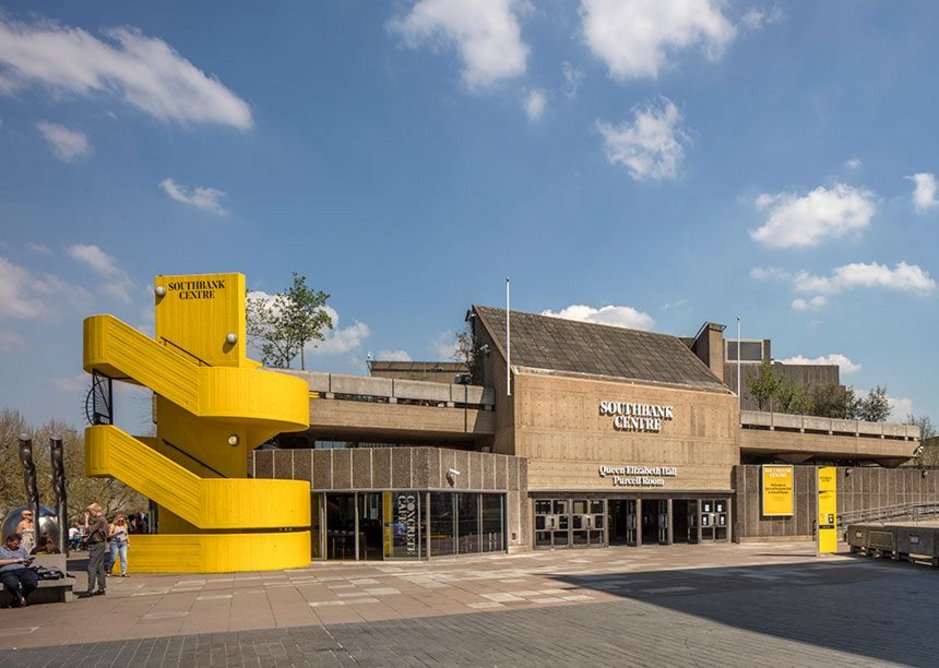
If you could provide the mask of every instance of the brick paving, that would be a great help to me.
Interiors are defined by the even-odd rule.
[[[841,556],[816,558],[805,544],[697,546],[546,552],[415,563],[396,562],[315,564],[308,569],[229,575],[145,575],[110,579],[107,597],[0,611],[0,666],[250,666],[357,665],[382,666],[470,665],[475,666],[582,665],[872,665],[936,665],[939,648],[933,629],[939,577],[931,568]]]

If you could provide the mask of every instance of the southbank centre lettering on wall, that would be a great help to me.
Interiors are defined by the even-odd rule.
[[[168,291],[177,295],[179,299],[213,299],[215,296],[215,291],[225,289],[225,283],[224,279],[213,279],[211,280],[179,281],[172,281],[167,284]]]
[[[618,431],[659,433],[663,422],[673,420],[673,407],[669,405],[661,405],[625,402],[611,401],[599,401],[599,412],[601,416],[613,416],[613,428]]]
[[[678,467],[664,466],[620,466],[620,467],[601,465],[599,469],[599,477],[604,478],[610,477],[614,487],[665,487],[665,478],[678,476]]]

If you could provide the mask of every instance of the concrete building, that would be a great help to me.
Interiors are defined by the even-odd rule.
[[[511,313],[511,351],[506,346],[506,311],[477,305],[467,315],[478,353],[469,368],[443,363],[371,362],[371,377],[291,371],[309,384],[310,429],[277,437],[276,449],[255,451],[250,463],[253,477],[304,480],[312,484],[313,558],[394,559],[511,550],[658,545],[736,540],[813,539],[816,513],[815,464],[839,464],[839,496],[849,511],[939,499],[937,478],[891,468],[911,459],[919,443],[919,428],[903,425],[826,419],[749,410],[736,394],[736,341],[725,340],[723,326],[707,322],[694,337],[687,338],[515,312]],[[782,517],[761,514],[760,464],[794,464],[792,513]],[[838,382],[837,367],[790,367],[789,376],[804,383]],[[751,370],[770,357],[769,340],[752,340],[741,345],[741,363]]]

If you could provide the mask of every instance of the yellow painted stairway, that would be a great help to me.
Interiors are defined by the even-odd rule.
[[[217,572],[276,569],[305,566],[310,563],[310,484],[302,481],[247,479],[247,459],[250,451],[277,433],[308,428],[308,386],[300,379],[263,370],[245,355],[245,281],[241,274],[157,277],[155,288],[156,337],[152,339],[110,315],[89,316],[84,323],[84,370],[151,388],[156,396],[157,437],[135,437],[112,425],[95,425],[85,429],[86,475],[114,477],[159,504],[158,534],[131,536],[128,567],[139,572]]]

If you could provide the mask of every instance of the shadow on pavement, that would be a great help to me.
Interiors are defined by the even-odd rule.
[[[922,666],[936,666],[935,623],[935,602],[939,596],[939,575],[932,569],[899,562],[886,562],[859,559],[812,563],[580,575],[555,574],[556,580],[711,620],[744,630],[876,659]]]

